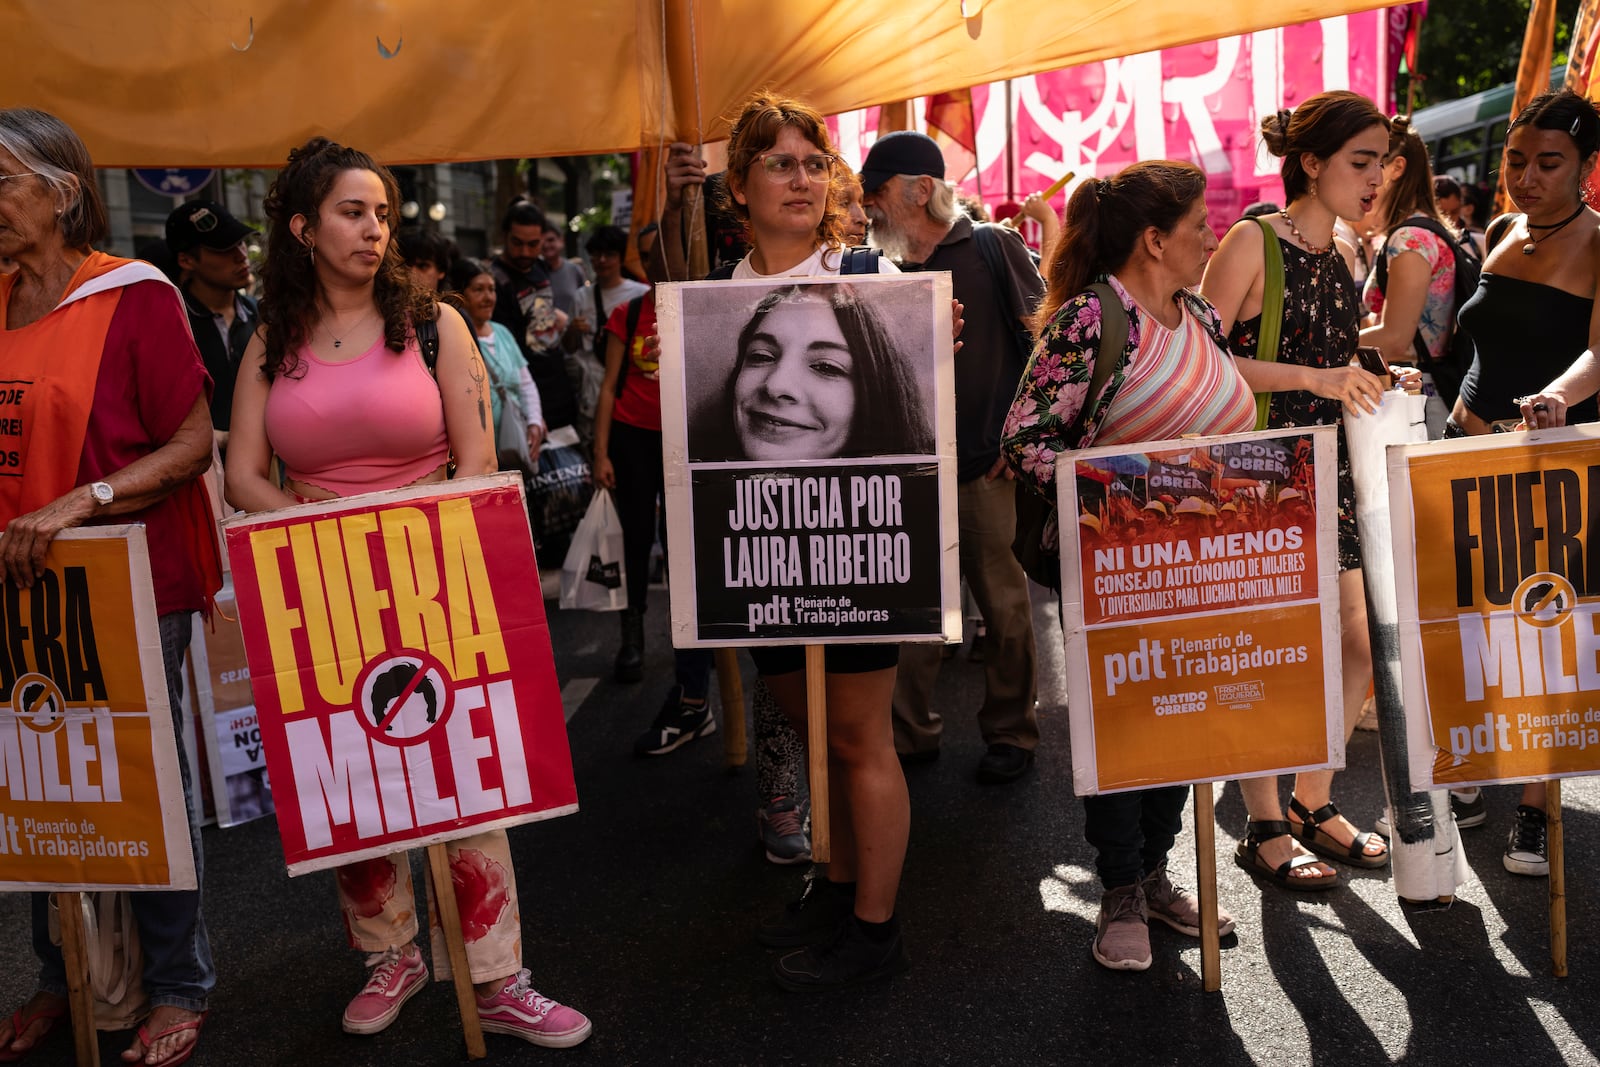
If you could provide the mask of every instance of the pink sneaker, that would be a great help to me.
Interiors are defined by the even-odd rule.
[[[428,970],[416,945],[412,943],[402,949],[394,948],[369,955],[366,962],[371,972],[365,985],[344,1010],[342,1025],[345,1032],[368,1035],[380,1032],[393,1023],[405,1002],[424,989],[428,978]]]
[[[592,1027],[590,1020],[581,1013],[541,995],[530,986],[530,971],[523,969],[510,978],[499,992],[490,997],[478,996],[477,1004],[483,1031],[518,1037],[537,1045],[554,1048],[572,1047],[584,1041],[590,1034]]]

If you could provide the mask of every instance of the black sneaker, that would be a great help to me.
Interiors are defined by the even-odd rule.
[[[715,733],[716,722],[708,700],[698,706],[684,702],[682,686],[674,686],[669,692],[665,701],[653,724],[634,744],[635,756],[665,755],[693,739]]]
[[[1542,877],[1548,876],[1549,868],[1546,833],[1547,827],[1547,817],[1545,811],[1525,805],[1519,805],[1502,860],[1506,870],[1515,874]]]
[[[762,944],[770,947],[789,948],[811,945],[828,940],[853,913],[854,896],[818,874],[808,879],[800,898],[786,905],[781,911],[762,920],[758,928],[757,938]]]
[[[1457,826],[1462,829],[1475,827],[1483,824],[1487,819],[1486,806],[1481,789],[1475,789],[1472,800],[1464,800],[1454,790],[1450,794],[1450,802]]]
[[[840,926],[832,939],[823,944],[802,949],[781,957],[773,966],[774,978],[781,987],[792,992],[827,992],[883,979],[907,970],[909,966],[898,925],[893,926],[891,936],[881,943],[870,940],[854,916]]]
[[[989,745],[987,751],[978,764],[976,775],[978,782],[985,784],[1005,784],[1016,780],[1023,776],[1032,764],[1034,757],[1033,752],[1015,745],[1001,742]]]

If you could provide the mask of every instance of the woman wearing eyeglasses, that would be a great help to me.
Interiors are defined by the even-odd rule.
[[[780,986],[793,991],[829,990],[885,978],[907,967],[895,913],[895,903],[909,828],[909,795],[892,742],[891,703],[898,653],[896,645],[829,645],[826,654],[832,857],[797,902],[761,924],[758,937],[767,946],[795,949],[776,961],[773,974]],[[846,243],[842,168],[820,115],[797,101],[760,93],[746,104],[730,130],[725,208],[743,222],[752,248],[745,258],[711,277],[751,280],[838,274]],[[806,698],[802,648],[795,646],[751,650],[762,677],[790,722],[804,730]],[[705,166],[687,146],[675,145],[668,158],[668,206],[661,228],[676,233],[683,188],[704,182]],[[704,706],[680,715],[670,699],[657,723],[665,741],[711,716]],[[679,677],[694,666],[704,651],[679,654]],[[879,258],[877,270],[894,273],[894,265]]]

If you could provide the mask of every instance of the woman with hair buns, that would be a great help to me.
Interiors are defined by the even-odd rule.
[[[1377,253],[1385,264],[1368,275],[1362,295],[1363,311],[1372,317],[1372,323],[1361,331],[1361,343],[1379,348],[1390,366],[1416,365],[1433,389],[1425,409],[1430,438],[1439,438],[1458,391],[1463,370],[1449,363],[1454,332],[1456,263],[1454,228],[1438,210],[1426,145],[1404,116],[1392,119],[1389,149],[1383,161],[1384,181],[1373,213],[1384,242]]]
[[[1583,188],[1593,175],[1600,146],[1600,116],[1593,103],[1568,90],[1536,96],[1514,119],[1507,134],[1502,171],[1509,196],[1522,214],[1503,216],[1488,226],[1488,251],[1478,291],[1460,310],[1461,325],[1471,333],[1477,352],[1445,435],[1487,433],[1520,416],[1532,428],[1594,422],[1600,415],[1594,398],[1600,382],[1600,246],[1600,214],[1585,203]],[[1524,787],[1503,855],[1503,866],[1512,873],[1534,876],[1548,875],[1545,785],[1538,781]],[[1452,806],[1484,817],[1482,800],[1473,789],[1469,798],[1452,792]]]
[[[485,366],[465,320],[453,312],[441,315],[434,294],[412,283],[393,238],[400,196],[394,177],[363,152],[317,137],[292,152],[263,203],[270,225],[261,304],[262,326],[243,356],[235,393],[225,482],[228,501],[243,511],[259,511],[446,480],[494,472],[496,460]],[[463,928],[467,961],[483,1029],[547,1047],[568,1047],[586,1040],[592,1028],[587,1017],[536,992],[522,963],[521,924],[515,871],[505,830],[493,830],[446,842]],[[406,1002],[427,986],[428,970],[415,940],[419,926],[408,852],[348,863],[335,871],[339,904],[351,947],[367,952],[367,981],[345,1009],[341,1025],[350,1034],[376,1034],[391,1025]],[[422,354],[417,328],[434,322],[438,340],[437,359],[430,368]],[[283,485],[273,476],[274,457],[284,465]]]
[[[1372,210],[1383,181],[1382,161],[1389,153],[1390,123],[1368,99],[1346,90],[1312,96],[1292,112],[1283,109],[1261,122],[1267,149],[1280,158],[1287,208],[1268,218],[1282,252],[1284,275],[1283,316],[1276,362],[1257,358],[1267,271],[1262,228],[1253,221],[1230,229],[1208,267],[1201,289],[1217,308],[1242,375],[1256,393],[1271,393],[1269,427],[1338,425],[1338,544],[1343,700],[1347,739],[1358,721],[1372,672],[1352,480],[1342,427],[1342,403],[1364,413],[1375,412],[1388,383],[1351,364],[1359,339],[1359,293],[1333,233],[1336,219],[1359,220]],[[1388,863],[1388,847],[1376,833],[1358,831],[1329,800],[1333,771],[1298,774],[1286,820],[1275,776],[1241,781],[1250,822],[1235,855],[1240,867],[1291,890],[1323,890],[1338,884],[1337,871],[1305,850],[1359,867],[1376,868]]]
[[[1087,446],[1241,432],[1254,427],[1255,400],[1228,353],[1216,311],[1193,291],[1218,243],[1207,221],[1204,173],[1188,162],[1137,163],[1108,179],[1083,182],[1069,200],[1064,230],[1050,249],[1045,275],[1049,287],[1033,321],[1038,340],[1002,431],[1002,452],[1023,483],[1055,503],[1055,457]],[[1104,890],[1091,955],[1107,969],[1146,970],[1152,962],[1147,921],[1151,916],[1192,937],[1199,937],[1200,909],[1197,894],[1173,885],[1167,874],[1167,856],[1180,829],[1187,785],[1084,797],[1086,838],[1097,849],[1096,866]],[[1108,283],[1128,318],[1127,342],[1100,395],[1088,396],[1100,339],[1103,311],[1096,281]],[[1219,930],[1224,936],[1234,928],[1234,918],[1219,909]],[[1053,521],[1046,527],[1046,543],[1056,541]]]

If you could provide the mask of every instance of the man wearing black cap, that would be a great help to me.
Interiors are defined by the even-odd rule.
[[[182,290],[192,332],[214,384],[211,403],[212,420],[218,446],[225,450],[237,367],[257,324],[257,302],[239,291],[251,283],[251,270],[246,248],[246,238],[259,232],[235,218],[220,204],[210,201],[190,201],[173,210],[166,222],[166,241],[183,274]]]
[[[1019,336],[1044,287],[1024,243],[1014,230],[988,224],[974,225],[956,203],[953,187],[944,180],[944,159],[937,143],[919,132],[901,130],[878,139],[865,159],[861,176],[872,241],[906,270],[950,270],[955,297],[964,305],[963,347],[955,361],[960,567],[987,624],[984,653],[986,694],[977,718],[988,750],[977,767],[980,782],[1001,784],[1021,777],[1031,764],[1038,738],[1034,640],[1028,582],[1010,547],[1015,533],[1014,481],[998,451],[1002,424],[1024,370],[1027,352]],[[905,762],[920,762],[937,757],[943,719],[930,705],[942,657],[938,646],[908,645],[902,647],[893,705],[896,748]]]

